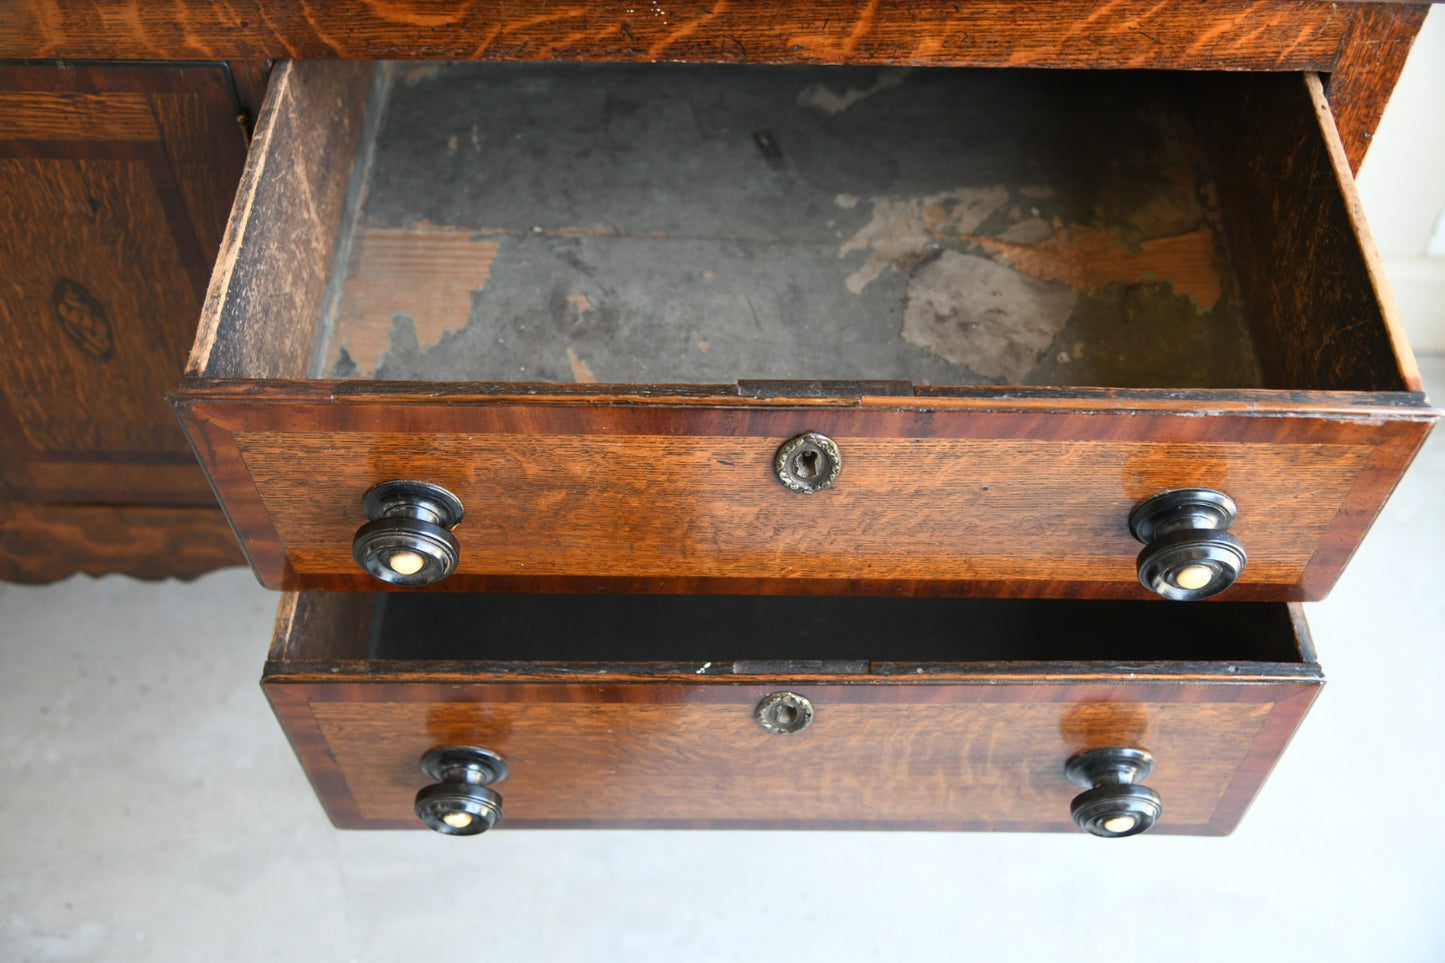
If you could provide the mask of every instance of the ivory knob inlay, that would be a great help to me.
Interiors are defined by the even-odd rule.
[[[402,575],[413,575],[422,569],[425,561],[420,554],[412,551],[400,551],[392,554],[388,559],[388,566],[394,571]]]
[[[1124,833],[1134,828],[1137,825],[1138,819],[1132,816],[1120,816],[1107,819],[1103,821],[1103,826],[1109,833],[1120,834]]]
[[[1212,569],[1204,565],[1188,565],[1178,570],[1175,574],[1173,580],[1179,587],[1190,590],[1196,590],[1205,587],[1215,577]]]

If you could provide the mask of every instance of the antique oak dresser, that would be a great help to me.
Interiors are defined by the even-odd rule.
[[[335,825],[475,834],[505,826],[886,828],[1218,834],[1234,828],[1323,684],[1300,604],[1327,594],[1439,415],[1424,399],[1351,179],[1426,9],[1416,5],[1280,2],[664,3],[100,3],[74,9],[22,1],[0,12],[0,195],[16,206],[0,227],[10,299],[0,321],[43,365],[0,372],[2,575],[36,581],[77,570],[192,575],[243,553],[263,584],[283,592],[262,686]],[[221,512],[158,409],[165,390]],[[195,333],[183,374],[174,334]]]

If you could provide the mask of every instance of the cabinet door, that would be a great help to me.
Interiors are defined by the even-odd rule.
[[[144,66],[0,65],[0,341],[7,349],[0,353],[0,532],[6,536],[0,578],[44,577],[66,566],[97,570],[79,556],[131,551],[159,528],[196,528],[211,553],[226,551],[223,521],[213,507],[199,513],[178,508],[215,505],[208,485],[165,402],[165,394],[178,382],[247,150],[232,75],[224,65]],[[160,550],[173,558],[193,551],[182,548]],[[109,541],[109,550],[84,546]]]

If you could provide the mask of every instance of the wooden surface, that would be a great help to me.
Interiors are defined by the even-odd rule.
[[[656,386],[348,383],[306,380],[326,280],[316,258],[332,255],[326,231],[345,192],[350,147],[338,136],[317,144],[314,122],[329,112],[339,68],[290,65],[280,69],[252,157],[177,407],[262,580],[271,587],[360,590],[375,587],[349,557],[363,492],[386,478],[424,478],[456,490],[468,507],[460,572],[439,588],[477,589],[595,584],[652,590],[927,593],[1141,597],[1125,522],[1132,505],[1159,491],[1202,484],[1229,492],[1242,506],[1238,532],[1252,557],[1231,598],[1314,599],[1326,593],[1417,448],[1436,413],[1411,393],[1413,366],[1368,287],[1344,298],[1357,315],[1338,327],[1335,295],[1262,306],[1276,353],[1298,340],[1304,360],[1276,373],[1282,389],[1349,387],[1354,392],[1025,390],[830,385]],[[1337,211],[1311,227],[1315,254],[1364,285],[1369,242],[1356,234],[1315,104],[1298,78],[1283,78],[1276,100],[1242,106],[1256,114],[1277,101],[1293,123],[1267,156],[1278,171],[1300,140],[1326,161],[1291,206]],[[844,446],[844,474],[835,488],[816,496],[791,496],[769,475],[771,457],[783,440],[808,430],[825,432]],[[327,214],[278,232],[269,219],[313,205]],[[1307,281],[1318,267],[1289,260],[1273,267]],[[350,97],[360,98],[365,78],[354,72],[343,79]],[[306,162],[278,164],[272,158],[302,154]]]
[[[1191,417],[1182,410],[1101,412],[1074,401],[1074,411],[1019,411],[1002,400],[952,399],[957,407],[893,398],[853,407],[651,405],[400,404],[372,398],[359,403],[279,404],[187,402],[181,410],[263,582],[271,587],[364,590],[378,586],[349,555],[364,491],[386,478],[420,478],[440,484],[459,495],[469,514],[455,532],[462,547],[459,571],[436,589],[481,590],[584,578],[632,580],[657,590],[808,592],[810,581],[871,591],[1144,598],[1133,572],[1137,544],[1125,527],[1132,506],[1158,491],[1194,485],[1220,488],[1236,499],[1242,516],[1234,529],[1250,551],[1249,567],[1228,598],[1315,598],[1326,592],[1429,427],[1412,408],[1317,418],[1305,402],[1283,417],[1252,413]],[[836,486],[811,497],[788,492],[771,474],[772,454],[785,439],[807,430],[823,431],[842,447],[844,469]]]
[[[0,503],[0,581],[31,583],[51,582],[78,572],[90,575],[119,573],[142,579],[193,578],[216,568],[244,565],[245,560],[221,511],[215,507],[128,506],[114,505],[43,505]]]
[[[0,7],[0,58],[195,60],[325,59],[546,60],[841,63],[1221,70],[1309,70],[1333,73],[1331,93],[1352,164],[1356,170],[1423,16],[1424,5],[1256,0],[1214,0],[1207,4],[1106,0],[1061,4],[1038,0],[896,5],[854,0],[825,0],[780,6],[685,0],[651,8],[617,0],[549,3],[543,8],[489,0],[440,13],[397,2],[278,3],[273,0],[171,0],[161,3],[107,0],[79,7],[20,0]]]
[[[1341,137],[1350,170],[1357,172],[1373,137],[1380,118],[1403,68],[1408,52],[1429,10],[1428,3],[1394,4],[1361,3],[1354,5],[1351,24],[1342,42],[1339,58],[1331,71],[1326,91]]]
[[[263,686],[333,821],[341,827],[416,828],[411,799],[426,781],[416,769],[420,754],[438,745],[477,744],[502,752],[511,769],[501,791],[509,827],[837,828],[1072,831],[1068,802],[1079,790],[1063,776],[1063,764],[1074,752],[1109,745],[1140,745],[1155,753],[1159,766],[1147,783],[1163,796],[1166,811],[1155,832],[1217,835],[1233,828],[1319,689],[1318,667],[1308,662],[1269,666],[1251,664],[1137,665],[1091,663],[916,667],[907,675],[818,676],[803,668],[713,679],[690,671],[583,680],[533,664],[479,673],[466,664],[302,662],[311,653],[305,641],[278,638]],[[785,689],[813,700],[816,721],[801,733],[784,737],[766,732],[753,720],[752,709],[763,696]],[[327,630],[338,623],[306,612],[308,600],[286,597],[278,619],[278,635]],[[345,604],[332,597],[322,603],[334,618]]]
[[[210,490],[163,399],[180,374],[245,149],[234,122],[235,107],[226,73],[216,68],[2,66],[0,70],[0,263],[7,294],[0,304],[0,427],[0,491],[6,499],[36,502],[211,504]]]
[[[197,371],[202,357],[218,377],[227,377],[286,359],[282,365],[302,369],[312,350],[315,332],[295,320],[319,316],[372,73],[368,64],[282,65],[273,72],[265,102],[207,294],[188,369]]]
[[[1064,5],[1042,2],[895,5],[843,0],[776,5],[683,0],[659,8],[615,2],[548,3],[539,8],[491,0],[437,12],[401,2],[289,4],[257,0],[141,2],[137,0],[101,0],[81,8],[24,0],[6,5],[0,24],[0,57],[109,58],[123,51],[135,59],[507,59],[903,63],[1078,66],[1174,66],[1247,69],[1329,69],[1349,24],[1352,5],[1308,2],[1212,2],[1207,5],[1093,1]]]
[[[1261,386],[1245,308],[1225,245],[1208,156],[1193,125],[1194,75],[1092,71],[946,70],[800,66],[470,63],[391,68],[373,136],[363,142],[333,275],[334,305],[322,321],[324,373],[347,378],[441,382],[729,383],[747,379],[901,380],[922,384],[1019,384],[1237,388]],[[1314,124],[1313,108],[1300,88],[1291,106]]]
[[[1406,390],[1422,391],[1419,375],[1393,300],[1318,78],[1313,75],[1253,77],[1221,75],[1202,83],[1200,120],[1205,140],[1214,152],[1214,168],[1229,240],[1255,328],[1258,352],[1269,386],[1307,389],[1377,389],[1389,371]]]

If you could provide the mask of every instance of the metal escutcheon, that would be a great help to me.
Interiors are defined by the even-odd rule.
[[[829,437],[813,432],[808,432],[787,441],[777,451],[774,462],[775,471],[780,481],[792,491],[807,494],[816,492],[828,487],[836,481],[841,471],[841,456],[838,446]]]
[[[805,697],[792,692],[777,692],[764,697],[755,708],[754,715],[759,724],[768,731],[781,735],[787,735],[799,732],[808,727],[813,721],[814,711],[812,703]]]

